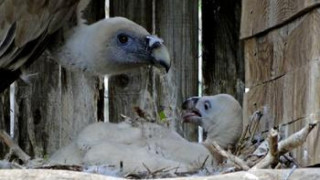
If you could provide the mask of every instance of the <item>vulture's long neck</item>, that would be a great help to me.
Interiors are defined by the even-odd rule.
[[[233,113],[225,114],[222,116],[217,117],[217,118],[211,121],[216,123],[208,125],[204,128],[207,132],[207,137],[206,142],[210,143],[211,142],[216,141],[222,148],[226,149],[231,147],[235,145],[240,137],[242,132],[242,112],[240,106],[238,109],[237,107],[237,112]]]
[[[207,131],[207,136],[205,142],[210,144],[211,143],[215,141],[216,142],[223,148],[225,149],[227,148],[229,143],[229,139],[228,134],[224,134],[226,133],[220,131],[219,129],[212,127],[205,131]]]
[[[55,49],[52,53],[56,61],[64,67],[68,69],[80,71],[90,71],[90,65],[89,61],[92,56],[87,48],[88,48],[87,42],[88,36],[92,33],[94,33],[94,27],[91,25],[82,25],[74,28],[65,33],[65,40],[64,44],[60,47]]]

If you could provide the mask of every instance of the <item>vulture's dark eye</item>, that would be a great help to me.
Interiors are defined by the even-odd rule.
[[[119,36],[118,34],[118,39],[121,44],[124,44],[128,42],[129,38],[127,35],[121,34]]]

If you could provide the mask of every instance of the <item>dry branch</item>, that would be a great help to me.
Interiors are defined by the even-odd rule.
[[[253,165],[252,169],[260,169],[265,168],[272,164],[276,164],[278,161],[278,155],[279,157],[278,148],[278,133],[276,130],[272,129],[271,130],[268,138],[269,150],[266,156],[258,163],[254,166]]]
[[[11,151],[16,155],[25,163],[26,163],[32,158],[24,152],[11,138],[4,130],[0,130],[0,137],[3,142],[10,148],[10,152]]]
[[[254,112],[252,117],[251,122],[248,129],[251,136],[250,139],[251,142],[253,140],[256,133],[258,129],[262,115],[263,115],[261,111],[257,111],[255,112]]]
[[[251,118],[248,125],[246,127],[244,131],[239,139],[238,143],[234,152],[234,154],[238,156],[242,153],[243,150],[248,148],[252,149],[252,143],[258,129],[258,127],[260,123],[260,121],[263,115],[261,111],[257,110],[259,111],[255,111],[251,117]],[[255,149],[254,147],[253,152]]]
[[[217,153],[224,157],[228,159],[237,166],[238,166],[244,170],[248,170],[250,169],[248,165],[241,159],[238,157],[234,155],[229,152],[226,151],[222,148],[214,141],[215,142],[213,142],[209,144],[204,143],[205,147],[207,147],[209,150],[213,155]]]
[[[84,167],[83,166],[73,165],[47,165],[43,166],[35,169],[45,169],[60,170],[65,170],[76,171],[80,171],[80,172],[84,170]]]
[[[278,152],[282,155],[294,149],[299,146],[300,146],[305,142],[307,137],[313,128],[315,127],[316,123],[308,123],[304,128],[297,132],[293,134],[279,143]]]
[[[297,132],[291,135],[287,138],[277,143],[277,137],[278,133],[274,130],[271,130],[270,133],[268,140],[269,146],[269,151],[267,155],[258,163],[254,166],[253,165],[252,169],[258,169],[265,168],[271,165],[275,165],[279,162],[279,157],[300,146],[305,142],[308,135],[314,127],[315,127],[316,123],[308,123],[304,128]]]

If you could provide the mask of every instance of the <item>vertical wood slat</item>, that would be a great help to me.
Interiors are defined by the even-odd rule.
[[[188,0],[155,0],[155,20],[156,34],[163,38],[167,46],[172,59],[172,63],[171,68],[168,74],[164,76],[160,76],[158,80],[159,87],[156,91],[158,104],[166,110],[167,116],[173,118],[172,124],[178,131],[181,130],[180,125],[180,110],[181,104],[187,97],[198,95],[198,9],[199,5],[197,0],[190,1]],[[183,133],[186,138],[190,140],[196,140],[196,127],[189,125],[183,125],[184,130]]]
[[[84,127],[88,124],[97,121],[98,113],[98,102],[102,99],[99,91],[102,86],[101,80],[97,77],[86,75],[80,72],[71,72],[62,68],[56,63],[50,60],[44,53],[37,61],[29,67],[25,74],[39,73],[33,79],[30,85],[18,80],[16,89],[17,93],[16,102],[18,108],[16,111],[16,117],[18,124],[19,132],[15,135],[18,139],[20,147],[22,147],[26,153],[36,157],[41,157],[49,155],[62,146],[70,142],[73,137]],[[104,8],[104,1],[92,1],[91,7],[95,6],[100,8]],[[91,16],[97,18],[96,12],[89,8],[86,17]],[[104,14],[100,14],[99,18],[104,18]],[[93,21],[89,17],[89,23]]]
[[[138,106],[143,109],[150,112],[154,112],[154,104],[146,103],[148,97],[150,100],[152,93],[148,88],[148,86],[152,86],[153,82],[150,78],[150,74],[152,74],[152,70],[149,68],[141,68],[132,72],[115,76],[109,78],[109,122],[117,122],[121,121],[121,113],[130,117],[134,117],[133,106]],[[152,32],[152,0],[110,0],[110,16],[122,16],[127,18],[139,24],[144,27],[147,31]]]
[[[0,129],[3,130],[5,130],[9,135],[10,127],[10,97],[9,88],[7,88],[4,92],[0,94]],[[4,143],[2,142],[0,142],[0,157],[1,159],[4,158],[5,154],[7,153],[8,149]]]
[[[150,110],[152,114],[155,118],[160,111],[164,110],[166,117],[173,119],[175,125],[180,125],[179,121],[179,110],[181,102],[186,98],[193,95],[197,95],[197,29],[198,25],[197,18],[197,2],[178,1],[174,2],[168,1],[156,1],[156,18],[155,20],[156,32],[160,37],[164,39],[165,43],[168,47],[173,61],[172,67],[168,74],[164,75],[158,75],[155,71],[151,71],[144,68],[137,72],[111,78],[109,82],[110,90],[109,96],[110,98],[110,121],[118,121],[120,114],[132,115],[132,106],[138,105],[145,110]],[[150,32],[152,32],[152,6],[151,1],[111,1],[111,15],[118,15],[125,16],[144,26]],[[186,130],[186,137],[194,136],[191,140],[196,138],[193,130],[190,136]],[[179,47],[172,47],[180,43]],[[148,14],[143,15],[147,10]],[[167,31],[169,28],[171,32]]]
[[[19,134],[15,134],[19,137],[19,144],[28,154],[40,157],[46,154],[50,154],[60,147],[70,142],[73,137],[86,125],[97,120],[98,82],[96,77],[86,76],[80,73],[74,72],[68,72],[64,69],[54,62],[48,62],[43,55],[40,60],[36,62],[28,69],[28,73],[39,73],[39,78],[33,81],[31,85],[27,85],[23,82],[19,81],[17,84],[17,95],[16,102],[18,107],[16,116],[19,128]]]
[[[243,43],[239,39],[239,34],[241,11],[241,1],[226,0],[222,1],[202,0],[202,23],[203,55],[203,68],[202,66],[203,74],[203,94],[208,95],[212,95],[220,93],[227,93],[232,95],[242,104],[244,89],[244,68]]]

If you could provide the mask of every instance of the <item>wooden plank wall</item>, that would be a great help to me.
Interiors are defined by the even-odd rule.
[[[240,36],[243,40],[243,38],[247,38],[283,25],[296,18],[308,12],[316,7],[320,5],[320,0],[243,0],[242,6],[244,11],[243,11],[241,20],[243,25],[241,28]]]
[[[102,81],[97,76],[85,75],[81,72],[68,71],[49,58],[45,53],[36,62],[32,64],[25,73],[28,74],[39,73],[33,78],[32,83],[27,84],[19,80],[16,87],[15,136],[15,140],[19,142],[19,146],[28,154],[34,157],[41,157],[51,155],[54,151],[67,144],[87,125],[97,121],[98,117],[98,106],[101,99],[100,94],[102,87]],[[104,11],[100,11],[100,17],[95,12],[96,7],[104,7],[104,0],[92,1],[85,16],[88,17],[90,23],[97,21],[97,17],[104,18]]]
[[[134,106],[138,106],[143,109],[150,112],[156,111],[153,108],[154,104],[150,103],[146,100],[146,96],[150,97],[152,93],[148,87],[149,86],[153,86],[154,82],[152,80],[150,76],[153,72],[151,68],[147,67],[145,68],[140,68],[140,70],[136,70],[129,73],[119,75],[115,76],[109,78],[109,122],[117,122],[121,121],[121,114],[131,117],[135,116],[133,109]],[[127,18],[139,24],[144,27],[147,31],[152,32],[152,1],[148,0],[110,0],[110,17],[118,16],[122,16]]]
[[[165,41],[172,59],[171,69],[167,76],[163,76],[158,79],[162,83],[155,92],[157,95],[157,100],[164,109],[167,116],[172,118],[172,124],[178,132],[183,133],[184,137],[190,140],[197,140],[197,132],[196,134],[197,127],[187,124],[183,124],[181,132],[180,110],[182,102],[189,97],[198,95],[198,17],[198,11],[199,7],[198,0],[155,0],[155,33],[162,37]]]
[[[289,1],[265,0],[242,0],[242,9],[241,36],[244,40],[245,48],[245,78],[246,86],[249,90],[244,97],[244,119],[248,120],[254,111],[263,108],[264,116],[261,121],[261,131],[267,130],[274,126],[289,123],[291,125],[281,126],[281,133],[285,137],[300,129],[310,121],[310,115],[313,113],[319,114],[320,110],[320,10],[318,0],[311,1],[287,0]],[[320,154],[318,153],[320,149],[320,129],[318,126],[310,135],[306,143],[300,148],[294,151],[294,155],[296,156],[299,163],[303,165],[315,164],[320,162]]]
[[[234,96],[242,105],[243,100],[244,86],[244,65],[243,42],[239,40],[239,34],[241,11],[241,1],[227,0],[220,1],[206,0],[202,0],[202,40],[203,64],[202,68],[203,80],[203,95],[212,95],[220,93],[227,93]]]
[[[9,92],[9,88],[4,91],[4,92],[0,94],[0,129],[7,131],[5,132],[10,132],[10,107]],[[0,159],[3,159],[5,155],[8,151],[9,149],[4,142],[1,141],[0,144]]]
[[[177,0],[173,1],[169,0],[111,0],[110,3],[111,16],[125,16],[143,26],[150,32],[153,32],[163,39],[170,53],[172,62],[170,71],[167,74],[159,73],[157,69],[143,68],[138,72],[127,73],[110,79],[109,83],[110,111],[110,121],[117,122],[120,118],[120,114],[124,114],[132,117],[134,114],[132,108],[134,106],[138,106],[152,114],[153,117],[159,117],[159,112],[164,112],[169,119],[171,126],[190,140],[196,140],[196,136],[195,127],[190,127],[190,125],[185,125],[181,128],[180,117],[180,106],[187,97],[198,95],[198,28],[198,1]]]

